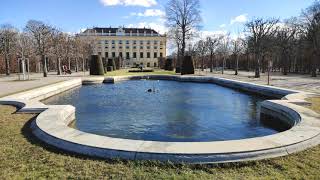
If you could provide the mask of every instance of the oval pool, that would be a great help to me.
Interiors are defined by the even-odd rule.
[[[198,142],[231,140],[249,138],[270,135],[278,132],[278,131],[266,125],[260,117],[259,105],[265,98],[245,93],[213,84],[181,82],[158,80],[133,80],[112,84],[101,84],[86,86],[82,86],[52,97],[43,101],[46,104],[70,104],[76,107],[76,119],[74,127],[85,132],[106,136],[129,139],[159,141],[182,142]]]

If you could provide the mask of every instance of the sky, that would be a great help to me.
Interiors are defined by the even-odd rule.
[[[75,0],[1,0],[0,13],[0,24],[10,23],[22,31],[28,20],[32,19],[46,22],[56,27],[65,32],[76,33],[87,28],[96,27],[117,27],[122,26],[129,27],[152,28],[163,34],[167,29],[164,24],[165,7],[168,0]],[[243,31],[243,26],[247,21],[256,17],[274,17],[284,19],[299,15],[303,9],[311,5],[314,0],[200,0],[201,6],[201,12],[203,20],[201,32],[205,35],[220,32],[229,32],[233,35]]]

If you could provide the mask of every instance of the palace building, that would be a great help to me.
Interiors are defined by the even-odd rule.
[[[166,44],[167,40],[166,35],[162,35],[152,29],[144,28],[126,28],[122,27],[116,28],[100,28],[96,27],[91,29],[88,29],[81,33],[81,37],[90,37],[94,44],[94,54],[98,54],[108,59],[121,57],[123,60],[123,66],[130,67],[142,64],[146,67],[158,67],[158,58],[166,57]]]

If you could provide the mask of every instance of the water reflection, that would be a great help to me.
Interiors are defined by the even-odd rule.
[[[122,138],[137,139],[160,141],[207,141],[241,139],[267,135],[279,132],[272,127],[267,126],[259,121],[259,105],[263,98],[246,94],[241,92],[212,84],[190,83],[185,82],[165,81],[136,80],[112,84],[103,84],[88,86],[84,86],[64,93],[46,100],[45,103],[52,104],[73,104],[76,108],[76,121],[75,126],[79,129],[86,132],[103,135]],[[155,89],[155,92],[145,92],[149,88]]]

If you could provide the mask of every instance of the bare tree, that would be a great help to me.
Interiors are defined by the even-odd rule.
[[[315,1],[312,5],[303,12],[302,16],[303,24],[306,30],[306,36],[307,41],[310,45],[312,47],[311,72],[312,77],[316,77],[317,64],[317,60],[320,56],[320,1]]]
[[[53,32],[52,45],[52,49],[53,53],[56,58],[57,64],[56,62],[57,68],[57,75],[61,75],[62,73],[61,66],[61,60],[63,57],[64,53],[64,49],[66,41],[66,35],[60,31],[58,30],[54,30]]]
[[[47,67],[46,56],[50,47],[50,42],[54,28],[40,21],[33,20],[29,20],[25,28],[26,32],[30,33],[33,36],[34,42],[36,46],[37,52],[41,57],[43,73],[44,77],[47,77]]]
[[[277,28],[276,24],[280,21],[277,19],[273,19],[275,18],[268,19],[256,18],[246,24],[247,31],[250,33],[250,37],[254,51],[255,59],[255,77],[258,78],[260,77],[260,73],[261,63],[262,56],[264,43],[266,42],[265,39],[269,36],[273,36],[276,32]]]
[[[10,56],[13,52],[15,48],[15,45],[18,32],[17,31],[12,25],[8,24],[3,24],[5,25],[1,25],[0,32],[0,52],[4,55],[6,71],[6,75],[10,75]]]
[[[226,58],[229,56],[230,52],[230,35],[229,33],[226,35],[224,35],[219,44],[219,46],[217,50],[222,57],[222,74],[224,74],[224,72],[226,64]]]
[[[237,39],[233,40],[232,41],[232,52],[235,59],[235,75],[238,75],[239,65],[239,56],[243,50],[244,48],[243,40],[242,39],[238,37]]]
[[[295,28],[291,23],[290,25],[288,21],[287,23],[285,23],[283,27],[279,27],[279,28],[276,34],[277,45],[280,51],[281,55],[281,64],[282,70],[284,75],[287,75],[290,63],[290,57],[293,52],[294,45],[296,40],[297,28]]]
[[[222,35],[216,35],[212,37],[207,37],[206,41],[206,45],[207,45],[210,56],[210,72],[213,72],[214,60],[215,52],[221,41],[223,37]]]
[[[180,52],[183,57],[185,54],[186,44],[186,40],[190,39],[193,35],[193,31],[197,30],[200,28],[200,24],[202,20],[201,18],[200,11],[200,1],[198,0],[171,0],[167,3],[166,8],[166,19],[167,19],[166,23],[170,28],[177,29],[181,34],[181,43]]]
[[[205,61],[204,63],[205,56],[208,51],[208,47],[206,43],[206,41],[200,39],[196,44],[195,47],[196,45],[196,51],[198,52],[201,62],[201,70],[204,71],[204,67]]]
[[[176,52],[177,58],[176,67],[181,67],[182,62],[181,61],[181,51],[180,47],[181,49],[182,40],[182,36],[181,32],[178,27],[174,27],[176,28],[171,28],[168,33],[168,38],[172,40],[173,45],[175,45],[177,49],[177,54]],[[177,73],[179,73],[178,71]],[[176,70],[177,72],[177,69]]]

